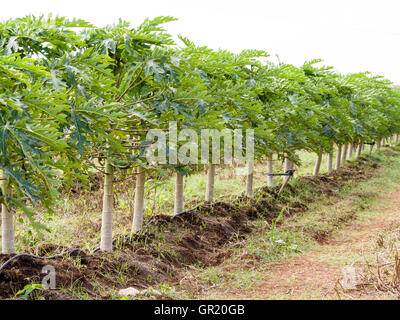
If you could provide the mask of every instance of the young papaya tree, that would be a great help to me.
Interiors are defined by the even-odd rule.
[[[14,52],[24,57],[30,57],[34,62],[48,73],[48,77],[44,79],[41,88],[49,90],[49,97],[55,94],[61,95],[64,101],[56,103],[64,108],[52,106],[51,116],[43,109],[40,119],[54,126],[62,136],[62,141],[67,145],[68,154],[63,156],[56,154],[55,156],[70,166],[64,166],[64,171],[69,170],[63,177],[70,179],[77,176],[87,168],[94,165],[90,162],[90,155],[94,146],[100,146],[109,133],[105,129],[110,121],[114,121],[121,114],[114,104],[105,104],[104,93],[113,84],[105,75],[109,74],[107,67],[110,61],[107,55],[98,53],[93,48],[86,46],[81,36],[73,28],[78,27],[92,28],[92,25],[80,20],[72,22],[64,18],[49,19],[29,17],[7,22],[0,27],[8,31],[2,34],[6,53]],[[99,73],[104,74],[100,81]],[[8,51],[10,41],[13,44]],[[118,144],[114,140],[113,145]]]
[[[61,112],[67,109],[63,95],[56,91],[46,89],[45,83],[51,79],[51,74],[27,57],[22,58],[19,54],[0,55],[0,153],[0,165],[2,184],[2,191],[0,200],[2,205],[2,253],[15,253],[14,229],[13,224],[13,212],[17,208],[23,211],[29,219],[32,225],[39,231],[46,227],[34,220],[34,212],[29,203],[35,206],[41,205],[51,211],[57,194],[56,187],[56,179],[60,171],[67,169],[69,164],[66,160],[68,153],[68,146],[64,138],[64,134],[58,129],[67,119]],[[55,120],[46,121],[47,116]]]

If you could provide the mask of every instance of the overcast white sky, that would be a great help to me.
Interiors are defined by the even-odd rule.
[[[0,20],[21,16],[31,13],[37,15],[50,13],[72,17],[82,18],[98,25],[110,24],[118,21],[119,16],[135,25],[139,24],[144,18],[162,15],[170,15],[180,19],[167,25],[167,29],[174,34],[183,34],[198,44],[235,51],[252,48],[265,50],[272,55],[278,54],[282,61],[299,65],[308,59],[323,58],[326,64],[335,66],[338,71],[345,73],[350,72],[367,71],[384,76],[395,82],[400,84],[400,71],[399,67],[400,51],[400,0],[240,0],[129,0],[70,0],[66,1],[46,0],[20,0],[16,1],[2,0],[0,7]]]

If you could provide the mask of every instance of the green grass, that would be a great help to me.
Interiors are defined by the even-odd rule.
[[[287,229],[294,230],[298,230],[308,237],[318,234],[328,234],[339,230],[343,224],[355,219],[355,222],[361,222],[378,213],[373,209],[380,206],[382,200],[376,197],[383,191],[390,192],[397,188],[400,180],[400,166],[398,165],[399,159],[384,156],[381,152],[374,156],[377,161],[381,161],[383,165],[378,175],[361,183],[355,183],[352,181],[348,181],[345,187],[341,189],[337,195],[339,200],[334,203],[329,199],[325,199],[326,205],[321,206],[320,202],[312,203],[306,215],[288,217],[283,219],[283,224]],[[362,216],[357,215],[358,212],[363,212]]]

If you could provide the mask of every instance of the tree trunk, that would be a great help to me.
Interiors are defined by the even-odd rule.
[[[395,145],[399,144],[398,143],[398,139],[399,135],[397,134],[395,134]]]
[[[369,153],[371,154],[373,150],[374,145],[372,144],[371,143]]]
[[[376,146],[377,150],[379,150],[381,146],[381,140],[380,139],[376,141]]]
[[[134,233],[140,231],[142,227],[143,222],[144,202],[144,190],[145,180],[146,176],[144,168],[143,168],[138,167],[138,172],[136,176],[135,196],[134,203],[134,212],[132,226],[131,230],[133,234]]]
[[[175,214],[179,213],[183,211],[183,192],[184,188],[183,183],[183,176],[178,172],[176,172],[175,194],[175,201],[174,208]]]
[[[291,161],[287,158],[285,158],[284,165],[284,172],[286,172],[288,170],[293,169],[293,162]]]
[[[341,160],[341,145],[337,145],[337,150],[336,165],[335,169],[338,170],[340,168]]]
[[[205,200],[209,202],[213,202],[214,190],[215,170],[215,165],[211,163],[208,165],[207,176],[206,191]]]
[[[232,166],[233,168],[237,168],[238,166],[237,162],[235,158],[233,158],[232,161]]]
[[[333,169],[333,156],[332,154],[328,154],[327,167],[328,174],[329,173],[331,173]]]
[[[343,148],[342,151],[341,158],[341,162],[344,163],[347,157],[347,153],[348,145],[346,144],[341,148]]]
[[[15,240],[14,229],[13,214],[7,209],[6,205],[2,204],[1,207],[2,229],[2,254],[11,254],[15,253]],[[1,188],[3,195],[9,195],[10,193],[8,187],[8,180],[2,180],[1,183]],[[5,177],[2,171],[1,176],[4,179]]]
[[[320,154],[319,156],[318,154],[316,161],[313,173],[313,176],[317,176],[319,174],[321,162],[322,160],[322,154]]]
[[[107,159],[105,165],[105,170],[106,174],[104,180],[103,208],[102,213],[101,241],[100,246],[101,251],[108,251],[108,252],[112,251],[112,232],[113,210],[113,168]]]
[[[357,158],[358,157],[361,155],[362,148],[362,144],[361,142],[358,146],[356,154]]]
[[[351,142],[348,146],[348,159],[351,159],[353,154],[353,150]]]
[[[246,184],[246,196],[251,197],[253,196],[253,178],[254,168],[254,164],[252,160],[251,160],[247,163],[247,167]]]
[[[293,169],[294,165],[292,161],[291,161],[287,158],[285,158],[284,165],[284,172],[289,171],[287,170]],[[287,176],[283,176],[283,182],[281,183],[285,184],[286,180],[286,178],[290,178]]]
[[[354,141],[353,145],[352,143],[353,153],[356,153],[357,149],[357,145]]]
[[[272,156],[267,159],[267,173],[273,173],[273,163]],[[273,176],[267,176],[267,186],[270,187],[274,187]]]

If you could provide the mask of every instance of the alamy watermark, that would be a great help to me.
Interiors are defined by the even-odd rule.
[[[148,131],[146,138],[148,145],[146,149],[146,155],[147,161],[151,164],[180,164],[184,165],[193,164],[232,164],[234,161],[238,163],[253,163],[254,159],[254,129],[225,129],[221,130],[213,129],[206,129],[196,130],[189,128],[183,128],[178,130],[177,122],[173,121],[169,123],[168,131],[160,129],[152,129]]]
[[[43,274],[47,274],[43,277],[42,281],[42,285],[44,289],[55,289],[56,287],[56,272],[54,266],[50,265],[46,265],[42,268],[41,273]]]
[[[340,280],[340,283],[343,288],[344,289],[348,290],[352,290],[357,288],[357,280],[356,269],[352,266],[344,266],[342,269],[343,278],[344,279]]]

